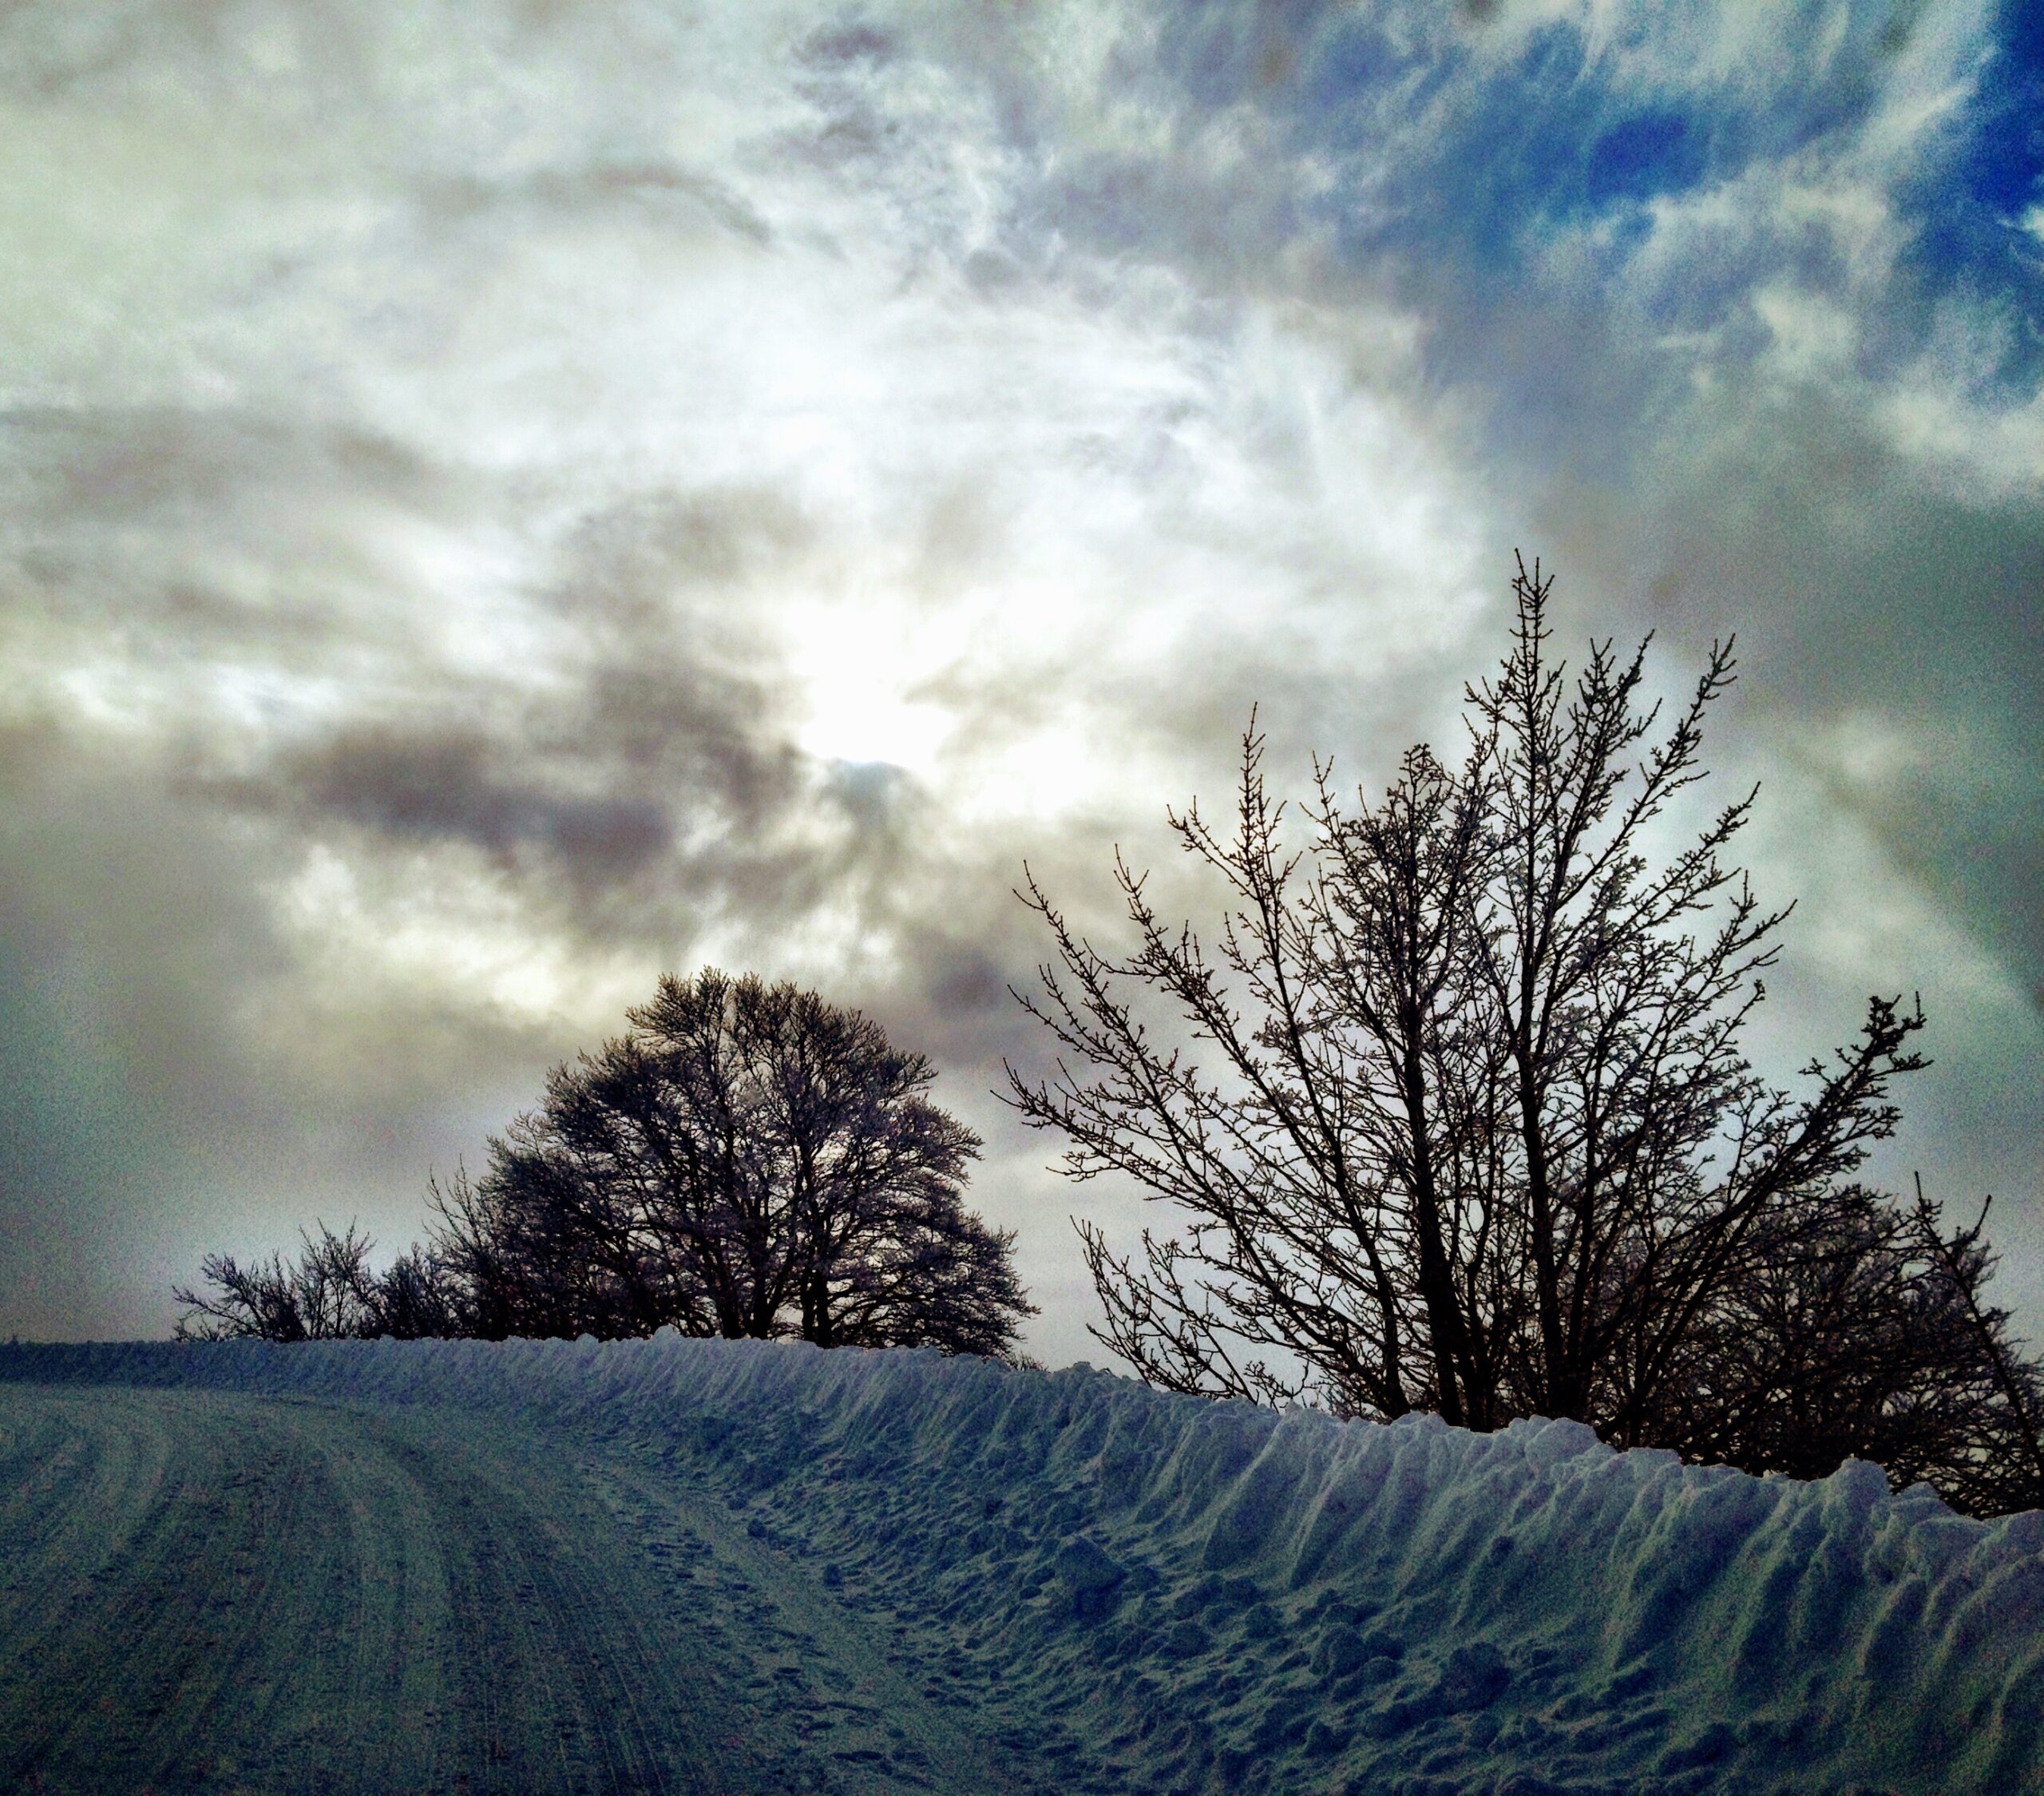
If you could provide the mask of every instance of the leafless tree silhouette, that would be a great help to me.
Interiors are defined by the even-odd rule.
[[[1318,766],[1305,850],[1285,846],[1254,720],[1244,739],[1232,827],[1218,831],[1194,806],[1169,819],[1182,848],[1225,881],[1232,901],[1211,946],[1159,914],[1126,862],[1115,870],[1137,943],[1116,960],[1078,935],[1032,877],[1021,896],[1048,925],[1056,954],[1024,1002],[1064,1050],[1048,1078],[1009,1069],[1011,1099],[1027,1122],[1062,1135],[1072,1177],[1127,1176],[1181,1223],[1120,1255],[1096,1225],[1077,1223],[1105,1319],[1099,1336],[1155,1385],[1389,1417],[1419,1407],[1480,1429],[1533,1413],[1585,1419],[1618,1444],[1665,1444],[1762,1469],[1860,1453],[1987,1503],[1995,1429],[2035,1431],[2037,1378],[1979,1293],[1992,1263],[1975,1231],[1945,1235],[1929,1205],[1908,1212],[1851,1182],[1870,1144],[1893,1132],[1892,1080],[1919,1067],[1919,1011],[1876,997],[1856,1041],[1807,1068],[1800,1094],[1768,1084],[1741,1047],[1787,912],[1765,909],[1725,856],[1756,795],[1737,797],[1668,858],[1654,857],[1674,802],[1699,782],[1705,718],[1735,676],[1732,644],[1719,644],[1672,721],[1641,702],[1646,644],[1626,659],[1597,644],[1574,679],[1547,654],[1551,578],[1519,565],[1511,646],[1496,677],[1467,688],[1470,743],[1456,767],[1416,747],[1380,800],[1346,809]],[[1823,1429],[1788,1426],[1798,1404],[1828,1407]],[[2044,1465],[2012,1484],[2044,1502]]]
[[[1012,1234],[990,1228],[963,1205],[964,1182],[980,1140],[925,1096],[936,1073],[926,1057],[893,1049],[876,1022],[794,986],[706,971],[689,980],[664,977],[651,1003],[628,1013],[630,1032],[551,1073],[544,1103],[491,1141],[485,1170],[430,1187],[437,1223],[430,1239],[379,1275],[368,1271],[366,1239],[319,1230],[300,1262],[243,1268],[224,1255],[204,1262],[212,1294],[179,1289],[187,1334],[241,1334],[287,1341],[355,1334],[633,1336],[667,1325],[695,1335],[798,1336],[824,1346],[909,1345],[1014,1358],[1019,1322],[1034,1310],[1012,1266]]]

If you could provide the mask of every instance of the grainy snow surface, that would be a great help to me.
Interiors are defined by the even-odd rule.
[[[1530,1423],[1482,1437],[1417,1418],[1388,1428],[1166,1397],[1083,1367],[1052,1376],[935,1357],[662,1339],[646,1342],[0,1348],[0,1787],[58,1791],[1318,1791],[1524,1796],[1545,1792],[2044,1792],[2044,1515],[1975,1524],[1859,1465],[1808,1485],[1607,1450],[1577,1425]]]

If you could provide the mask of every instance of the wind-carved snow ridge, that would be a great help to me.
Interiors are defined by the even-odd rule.
[[[2036,1791],[2044,1782],[2044,1513],[1983,1524],[1955,1516],[1923,1487],[1891,1497],[1878,1469],[1855,1462],[1811,1485],[1681,1464],[1665,1452],[1614,1452],[1579,1424],[1531,1421],[1482,1437],[1419,1416],[1386,1426],[1165,1395],[1084,1366],[1049,1375],[925,1354],[691,1341],[665,1335],[640,1342],[158,1346],[0,1350],[0,1378],[199,1386],[361,1403],[448,1404],[596,1441],[739,1513],[747,1536],[845,1603],[899,1624],[896,1648],[1014,1760],[1018,1789],[1052,1769],[1059,1790],[1345,1791],[1536,1796],[1541,1792]],[[912,1781],[946,1788],[939,1767]]]

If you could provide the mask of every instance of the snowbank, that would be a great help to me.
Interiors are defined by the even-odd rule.
[[[1048,1727],[1078,1789],[1252,1788],[1420,1792],[1826,1790],[2044,1791],[2044,1513],[1981,1524],[1952,1515],[1924,1488],[1891,1497],[1878,1469],[1856,1463],[1813,1485],[1685,1465],[1662,1452],[1614,1453],[1579,1424],[1532,1421],[1480,1437],[1419,1417],[1388,1427],[1169,1397],[1083,1366],[1048,1376],[925,1354],[684,1341],[0,1347],[0,1379],[196,1386],[357,1403],[449,1404],[572,1431],[717,1489],[760,1540],[821,1564],[823,1584],[921,1624],[980,1691],[989,1720]]]

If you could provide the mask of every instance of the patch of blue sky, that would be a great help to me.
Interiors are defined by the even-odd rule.
[[[1957,172],[1968,199],[2002,219],[2016,216],[2044,200],[2044,10],[2033,0],[2004,0],[1998,24],[1994,54],[1983,69],[1968,116],[1969,128]]]
[[[1386,228],[1400,239],[1450,240],[1480,268],[1510,272],[1539,255],[1549,231],[1601,214],[1611,214],[1621,234],[1643,228],[1629,216],[1652,200],[1732,177],[1756,157],[1778,155],[1835,120],[1799,130],[1784,124],[1776,95],[1740,85],[1714,90],[1644,89],[1637,79],[1619,79],[1610,58],[1593,61],[1582,32],[1563,22],[1535,32],[1512,61],[1489,66],[1461,46],[1444,47],[1457,77],[1435,108],[1433,130],[1400,134],[1397,161],[1385,173],[1400,200]],[[1382,141],[1381,110],[1327,78],[1313,84],[1293,122],[1297,148],[1359,151],[1373,161]],[[1353,54],[1330,58],[1343,70],[1365,65]]]
[[[1680,112],[1658,109],[1635,113],[1612,126],[1590,145],[1583,178],[1583,196],[1590,204],[1600,205],[1620,198],[1639,199],[1696,185],[1707,169],[1706,133]]]
[[[1976,371],[1976,383],[1989,394],[2014,402],[2028,398],[2044,377],[2044,9],[2034,0],[2004,0],[1992,54],[1981,69],[1972,98],[1951,127],[1949,147],[1897,192],[1896,201],[1914,229],[1904,264],[1934,315],[1938,302],[1951,298],[1998,315],[2007,327],[1998,332],[1993,363]]]
[[[1198,110],[1254,105],[1289,153],[1334,178],[1313,195],[1296,194],[1295,220],[1323,228],[1351,266],[1420,268],[1431,290],[1452,279],[1471,293],[1574,308],[1620,293],[1636,325],[1653,334],[1718,331],[1731,348],[1748,299],[1771,279],[1841,293],[1848,283],[1840,247],[1820,230],[1750,232],[1666,267],[1634,267],[1654,234],[1655,204],[1715,187],[1849,168],[1926,23],[1921,6],[1869,0],[1839,12],[1812,6],[1785,11],[1741,63],[1685,55],[1668,18],[1648,11],[1601,41],[1568,18],[1527,32],[1508,54],[1493,54],[1482,27],[1456,26],[1444,8],[1202,8],[1159,43],[1160,75]],[[2044,356],[2044,243],[2027,222],[2044,196],[2044,10],[2034,0],[2005,0],[1971,93],[1947,121],[1922,126],[1925,142],[1885,195],[1908,244],[1893,280],[1861,320],[1868,373],[1921,355],[1947,295],[2006,317],[1994,376],[2014,396],[2032,391]],[[1558,265],[1551,252],[1567,236],[1571,255]]]
[[[1425,50],[1440,48],[1396,42],[1377,18],[1349,15],[1322,29],[1301,66],[1297,100],[1304,115],[1326,121],[1333,141],[1341,141],[1344,126],[1358,127],[1368,113],[1355,105],[1359,96],[1398,92],[1415,69],[1432,61],[1438,77],[1446,77],[1466,60],[1459,51],[1429,57]]]
[[[1480,361],[1487,385],[1502,386],[1495,429],[1535,444],[1568,440],[1590,459],[1628,456],[1621,418],[1646,422],[1653,371],[1627,351],[1642,321],[1658,330],[1700,327],[1697,303],[1729,304],[1737,283],[1714,292],[1687,281],[1653,290],[1679,317],[1619,316],[1610,300],[1653,230],[1650,201],[1717,179],[1717,121],[1707,110],[1614,82],[1590,57],[1581,32],[1565,24],[1537,31],[1509,62],[1488,63],[1460,38],[1433,45],[1434,65],[1423,77],[1361,54],[1354,29],[1336,34],[1301,85],[1301,109],[1292,121],[1296,148],[1325,156],[1330,136],[1353,155],[1354,189],[1338,181],[1312,204],[1344,260],[1359,268],[1392,262],[1427,290],[1432,359],[1444,375]],[[1344,106],[1338,74],[1382,69],[1400,89],[1391,109],[1352,93]],[[1558,275],[1548,256],[1563,231],[1575,236],[1569,274]]]
[[[1171,12],[1139,81],[1175,127],[1178,151],[1126,149],[1067,161],[1038,200],[1044,223],[1121,252],[1170,246],[1214,268],[1264,266],[1284,240],[1312,235],[1366,280],[1388,280],[1429,318],[1428,361],[1448,381],[1475,373],[1522,428],[1547,441],[1583,426],[1583,453],[1625,458],[1627,420],[1650,429],[1657,402],[1686,389],[1695,354],[1727,371],[1767,353],[1777,335],[1758,303],[1773,288],[1850,315],[1858,372],[1879,384],[1935,356],[1963,370],[1975,399],[2026,399],[2044,374],[2044,240],[2027,223],[2044,194],[2044,6],[2007,0],[1997,14],[1944,19],[1908,0],[1786,6],[1737,30],[1678,7],[1516,26],[1504,14],[1436,6],[1196,6]],[[1258,154],[1242,162],[1184,153],[1209,121],[1252,113]],[[1923,102],[1956,81],[1971,84],[1943,115]],[[1871,237],[1882,214],[1898,229]]]

